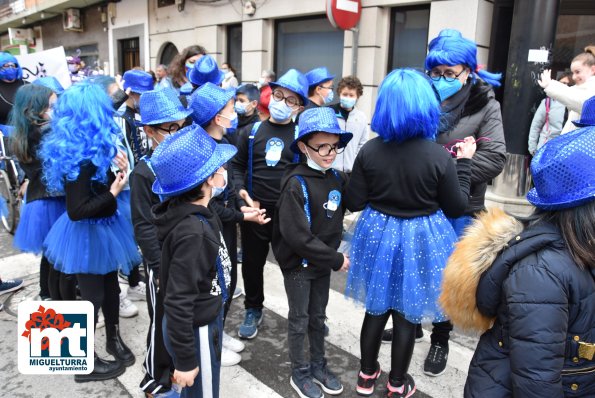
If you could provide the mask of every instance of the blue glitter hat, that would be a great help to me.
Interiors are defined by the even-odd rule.
[[[51,76],[46,76],[48,77],[42,77],[37,79],[32,82],[32,84],[39,85],[46,87],[50,89],[57,95],[61,95],[65,90],[58,80],[55,77]]]
[[[585,101],[583,105],[580,119],[572,122],[575,126],[580,127],[595,126],[595,95]]]
[[[124,84],[124,90],[130,88],[132,92],[141,94],[147,91],[150,91],[154,89],[153,78],[149,73],[139,70],[130,70],[125,72],[123,76]]]
[[[163,141],[155,150],[150,160],[152,168],[155,173],[156,179],[151,190],[158,195],[175,196],[188,191],[202,183],[235,155],[237,150],[233,145],[225,144],[218,144],[199,126],[195,124],[185,128]]]
[[[317,86],[326,81],[332,80],[336,77],[330,73],[326,67],[319,67],[309,71],[306,75],[308,82],[308,87],[310,88],[314,86]]]
[[[214,58],[209,55],[204,55],[196,61],[192,69],[190,69],[188,76],[189,81],[193,84],[200,87],[201,86],[208,82],[212,83],[216,85],[220,85],[224,78],[225,74],[221,72]]]
[[[595,127],[585,127],[557,137],[548,142],[541,148],[537,152],[531,163],[531,171],[535,187],[527,195],[528,201],[538,208],[545,210],[555,210],[575,207],[586,203],[595,199]]]
[[[189,108],[192,113],[192,118],[195,123],[202,126],[214,118],[217,114],[235,95],[235,89],[224,89],[214,84],[207,82],[191,94],[188,99]]]
[[[300,154],[301,152],[298,147],[297,143],[307,136],[314,133],[322,132],[339,135],[339,143],[341,147],[345,147],[352,138],[354,134],[341,130],[337,117],[333,109],[328,107],[319,107],[309,109],[300,114],[299,123],[299,134],[297,139],[292,143],[290,147],[293,152]]]
[[[148,91],[141,95],[139,104],[140,108],[141,122],[144,125],[155,125],[163,123],[176,121],[184,119],[191,114],[191,110],[185,108],[181,103],[175,90],[168,88],[162,88],[164,89]]]
[[[269,85],[273,90],[277,87],[282,87],[294,92],[300,96],[303,102],[303,105],[307,105],[309,103],[308,94],[308,81],[304,75],[300,72],[295,69],[291,69],[288,71],[275,82],[271,82]]]

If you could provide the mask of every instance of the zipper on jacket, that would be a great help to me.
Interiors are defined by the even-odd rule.
[[[561,375],[574,375],[585,374],[594,373],[595,371],[595,366],[590,367],[578,369],[563,369],[561,373],[563,374]]]

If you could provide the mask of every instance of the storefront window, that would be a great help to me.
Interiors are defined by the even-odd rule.
[[[393,8],[391,20],[390,49],[389,56],[388,71],[398,68],[409,67],[424,70],[424,64],[427,51],[429,19],[430,13],[430,5],[418,7]]]
[[[555,72],[560,73],[570,68],[571,61],[575,56],[584,51],[585,46],[595,44],[595,15],[586,15],[560,15],[558,18],[555,41],[553,49],[553,61],[552,68]],[[595,4],[592,5],[591,13],[595,13]]]
[[[242,60],[242,24],[237,24],[235,25],[229,25],[227,28],[227,59],[224,61],[227,62],[235,69],[238,82],[241,82]]]

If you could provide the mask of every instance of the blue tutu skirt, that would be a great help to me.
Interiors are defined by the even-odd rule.
[[[120,192],[116,197],[118,211],[122,214],[127,221],[132,225],[131,210],[130,200],[131,198],[129,188]]]
[[[390,216],[375,210],[368,206],[363,212],[357,224],[352,241],[350,260],[351,264],[346,287],[346,296],[361,302],[365,305],[367,312],[373,315],[381,315],[392,309],[399,312],[410,322],[419,323],[423,320],[442,321],[446,319],[440,308],[438,303],[444,267],[457,239],[455,232],[441,210],[431,215],[406,219]]]
[[[51,228],[56,221],[66,210],[64,197],[54,197],[35,200],[29,203],[25,203],[21,209],[20,220],[14,238],[13,245],[19,250],[36,254],[40,254],[43,249],[43,244]]]
[[[448,218],[448,219],[452,226],[456,234],[459,238],[463,235],[465,230],[467,226],[471,224],[473,220],[473,217],[466,215],[456,218]]]
[[[72,221],[65,212],[56,222],[50,231],[44,243],[44,254],[53,265],[56,270],[68,274],[75,274],[79,273],[103,275],[120,269],[123,273],[128,274],[134,265],[140,264],[141,260],[136,244],[132,237],[132,228],[130,223],[118,212],[111,217],[96,219],[87,219],[79,221]]]

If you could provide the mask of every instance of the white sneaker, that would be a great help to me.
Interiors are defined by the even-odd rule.
[[[227,347],[222,347],[221,362],[221,366],[223,367],[227,367],[237,365],[241,360],[241,356],[237,353],[226,348]]]
[[[127,292],[127,296],[129,300],[134,301],[146,301],[146,284],[143,282],[139,282],[139,284],[135,287],[133,287],[129,286]]]
[[[103,315],[102,312],[99,312],[98,314],[98,318],[96,326],[96,329],[99,329],[105,326],[105,320]]]
[[[120,296],[119,316],[125,318],[129,318],[138,315],[138,308],[127,298],[125,293],[121,291]]]
[[[239,297],[243,294],[243,290],[241,288],[237,287],[236,287],[233,293],[233,299],[235,299]]]
[[[238,339],[236,339],[227,334],[228,333],[223,332],[223,336],[222,343],[223,347],[236,353],[242,352],[245,348],[245,345]]]

